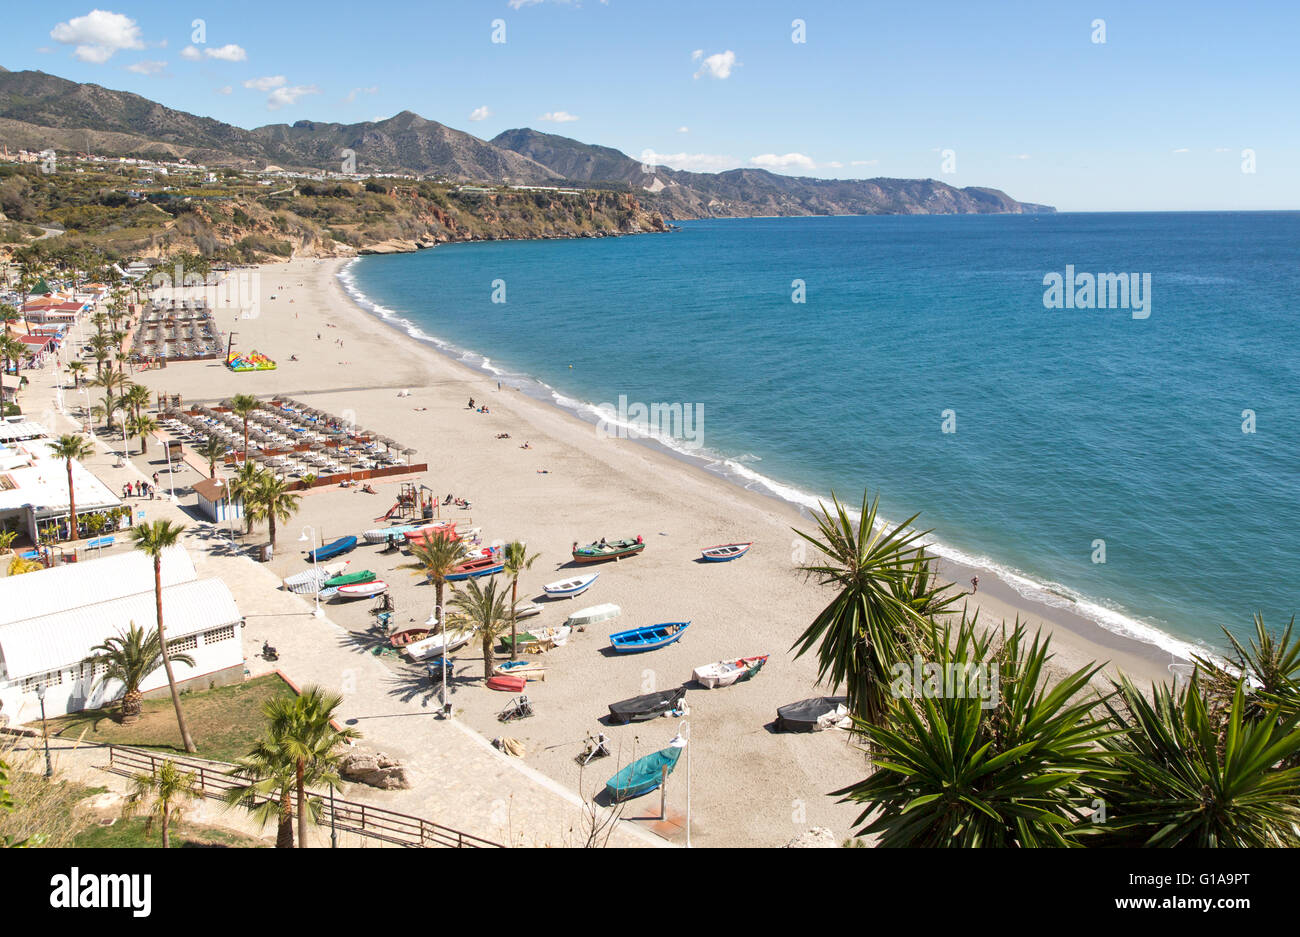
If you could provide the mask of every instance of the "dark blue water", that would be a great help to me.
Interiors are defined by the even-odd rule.
[[[998,569],[1029,596],[1064,594],[1106,625],[1174,648],[1180,641],[1222,646],[1220,625],[1243,634],[1257,609],[1275,626],[1300,609],[1300,368],[1296,305],[1300,298],[1300,216],[1295,212],[767,219],[690,222],[677,233],[616,239],[466,244],[409,255],[363,258],[345,272],[344,281],[419,334],[485,357],[510,380],[537,379],[567,406],[628,402],[701,404],[704,454],[718,471],[804,504],[833,490],[856,503],[865,487],[880,493],[884,515],[898,521],[919,510],[944,553]],[[1045,273],[1137,272],[1151,274],[1149,317],[1136,320],[1129,309],[1044,309]],[[805,282],[806,303],[792,302],[794,280]],[[1242,432],[1245,410],[1254,411],[1255,433]],[[945,410],[957,431],[943,433]]]

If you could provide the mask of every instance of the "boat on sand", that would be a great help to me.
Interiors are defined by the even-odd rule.
[[[334,558],[350,551],[355,548],[358,542],[358,538],[354,536],[346,536],[333,541],[313,551],[308,552],[307,560],[317,562]]]
[[[682,637],[691,622],[669,622],[643,626],[611,634],[609,640],[614,650],[619,653],[634,653],[654,650],[674,643]]]
[[[606,791],[612,801],[620,802],[638,797],[651,792],[659,788],[667,774],[671,774],[680,756],[682,749],[671,744],[667,747],[637,760],[620,771],[606,782]]]
[[[587,590],[598,577],[600,573],[590,573],[571,578],[550,583],[543,586],[544,591],[548,597],[557,598],[570,598],[578,595]]]
[[[686,689],[684,686],[668,690],[654,692],[613,703],[608,705],[611,721],[625,724],[636,721],[643,721],[660,716],[677,709],[684,699]]]
[[[726,687],[749,679],[761,669],[768,659],[767,655],[725,660],[700,666],[693,670],[693,678],[705,688],[715,688]]]
[[[618,560],[638,554],[644,550],[645,544],[641,537],[608,541],[604,540],[583,546],[575,547],[572,552],[573,561],[579,563],[587,563],[600,562],[608,560]]]
[[[701,550],[701,556],[705,561],[714,562],[726,562],[734,560],[744,555],[752,547],[752,542],[741,542],[712,546]]]
[[[616,618],[621,614],[621,609],[618,605],[611,603],[605,603],[600,605],[585,608],[575,612],[566,619],[565,624],[574,628],[585,627],[589,625]]]
[[[404,651],[409,658],[416,661],[439,657],[448,651],[453,651],[469,642],[473,633],[467,630],[451,628],[444,633],[433,635],[406,645]]]

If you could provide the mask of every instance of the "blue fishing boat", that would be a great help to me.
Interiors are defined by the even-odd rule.
[[[660,787],[665,776],[664,772],[671,773],[680,757],[682,748],[671,745],[666,748],[641,758],[624,768],[607,781],[606,790],[611,799],[616,803],[644,795]]]
[[[669,645],[679,640],[691,623],[691,621],[654,624],[611,634],[610,641],[615,651],[621,653],[634,653],[652,650]]]
[[[347,536],[331,542],[307,554],[308,560],[318,562],[330,559],[344,554],[355,548],[358,542],[358,538],[354,536]]]

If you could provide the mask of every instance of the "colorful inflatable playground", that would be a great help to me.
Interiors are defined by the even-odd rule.
[[[275,370],[277,366],[273,360],[254,350],[247,353],[230,355],[226,363],[228,368],[237,372]]]

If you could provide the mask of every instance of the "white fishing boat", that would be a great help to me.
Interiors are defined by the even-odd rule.
[[[522,603],[516,606],[516,620],[521,620],[539,615],[543,610],[542,606],[534,603]]]
[[[368,582],[350,584],[337,587],[337,594],[340,598],[352,599],[372,597],[387,591],[388,586],[385,581],[376,579]]]
[[[413,661],[425,660],[440,657],[446,652],[453,651],[469,642],[472,637],[472,631],[450,628],[446,632],[430,636],[422,640],[407,644],[402,651]]]
[[[582,627],[616,618],[621,614],[621,608],[612,602],[585,608],[574,613],[566,620],[565,625],[575,628]]]
[[[693,676],[696,681],[706,688],[717,688],[729,686],[744,679],[749,679],[761,669],[768,659],[767,655],[725,660],[703,665],[694,669]]]
[[[543,586],[544,591],[548,597],[557,598],[570,598],[585,592],[594,582],[598,577],[600,573],[592,573],[550,583]]]
[[[348,566],[350,561],[345,560],[307,569],[284,579],[282,584],[286,590],[298,594],[312,594],[318,592],[322,587],[325,581],[338,575]]]

